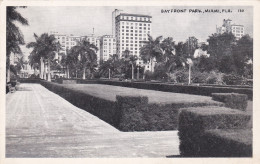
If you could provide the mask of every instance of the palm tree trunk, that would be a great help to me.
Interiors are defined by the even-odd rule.
[[[134,67],[132,62],[131,66],[132,64],[132,79],[134,79]]]
[[[44,63],[43,66],[44,64],[43,71],[43,79],[46,80],[47,80],[46,77],[46,65],[44,61]]]
[[[139,66],[137,66],[137,80],[139,80]]]
[[[40,78],[43,79],[44,79],[43,75],[44,69],[44,64],[42,56],[40,59]]]
[[[50,70],[51,72],[50,67],[50,59],[48,59],[48,79],[46,80],[51,81],[51,75]]]
[[[83,69],[83,75],[82,79],[85,79],[86,72],[86,68],[84,66]]]
[[[7,74],[6,81],[9,82],[10,80],[10,65],[9,65],[7,70]]]

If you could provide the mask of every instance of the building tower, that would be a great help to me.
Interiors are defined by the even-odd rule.
[[[115,23],[116,49],[116,53],[121,57],[123,52],[126,50],[130,50],[130,54],[135,55],[139,58],[139,52],[143,43],[143,42],[148,40],[148,34],[151,35],[151,30],[152,17],[148,15],[132,14],[120,13],[115,19]]]
[[[220,27],[216,27],[216,32],[217,34],[221,34],[225,32],[231,33],[235,35],[234,36],[237,38],[235,39],[240,39],[244,34],[244,26],[242,25],[232,24],[232,20],[228,19],[226,20],[225,18],[223,21],[223,25]]]
[[[118,16],[119,15],[121,11],[122,11],[124,10],[115,9],[112,13],[112,34],[114,38],[115,36],[116,31],[115,33],[116,30],[115,27],[115,20],[116,16]]]

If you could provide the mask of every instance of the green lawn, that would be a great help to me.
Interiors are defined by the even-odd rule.
[[[149,103],[161,103],[166,104],[174,102],[175,103],[195,103],[193,102],[200,103],[216,103],[216,101],[211,100],[211,97],[207,96],[194,95],[188,94],[176,93],[157,91],[141,89],[132,88],[128,88],[124,87],[107,85],[97,84],[65,84],[61,85],[66,87],[74,89],[74,90],[83,91],[90,95],[102,98],[113,101],[117,100],[116,99],[116,95],[129,96],[147,96],[149,99]]]

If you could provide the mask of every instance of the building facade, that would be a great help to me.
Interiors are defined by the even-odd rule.
[[[151,63],[149,64],[144,65],[142,60],[140,58],[140,50],[142,46],[143,46],[145,41],[148,41],[148,35],[151,35],[152,31],[152,16],[147,15],[135,14],[119,13],[115,18],[115,27],[116,47],[116,52],[119,57],[123,55],[125,50],[129,50],[131,55],[135,55],[138,57],[137,64],[137,65],[141,65],[145,66],[145,70],[151,70],[152,68]]]
[[[84,36],[80,36],[68,35],[60,34],[57,32],[55,32],[51,31],[50,34],[54,35],[57,40],[61,45],[61,49],[59,53],[62,54],[62,53],[66,55],[66,50],[68,50],[72,48],[74,46],[76,46],[77,42],[82,40],[86,38],[90,43],[95,45],[98,49],[97,53],[96,51],[97,57],[97,61],[99,65],[100,59],[100,37],[96,36],[93,34]],[[61,55],[58,55],[58,59],[60,62],[61,58]]]
[[[232,20],[228,19],[226,20],[225,18],[223,21],[223,25],[220,27],[216,27],[216,33],[218,34],[222,34],[226,32],[231,33],[237,38],[235,39],[239,39],[245,34],[245,30],[243,25],[240,25],[232,24]]]
[[[105,35],[100,38],[100,60],[101,62],[106,61],[110,58],[109,57],[113,55],[114,54],[116,54],[116,38],[111,35]]]
[[[125,50],[129,50],[131,54],[139,56],[139,52],[142,45],[143,45],[143,41],[147,41],[148,39],[148,34],[151,34],[152,28],[151,30],[152,17],[148,15],[130,14],[120,13],[115,19],[115,24],[116,32],[115,30],[116,38],[116,45],[117,47],[116,51],[119,56],[123,56],[122,55]]]

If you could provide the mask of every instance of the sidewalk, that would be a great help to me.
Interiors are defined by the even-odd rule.
[[[121,132],[105,122],[94,116],[74,106],[59,96],[51,92],[39,84],[20,84],[20,90],[14,93],[6,95],[6,157],[15,158],[15,157],[40,158],[48,157],[59,158],[75,158],[79,157],[83,158],[94,157],[117,157],[121,158],[126,157],[159,157],[174,156],[179,154],[179,141],[177,131],[145,132]]]

